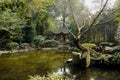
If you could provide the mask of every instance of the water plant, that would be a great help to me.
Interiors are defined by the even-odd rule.
[[[63,75],[57,75],[49,74],[46,76],[35,75],[33,76],[29,76],[29,79],[27,80],[62,80],[63,79]]]

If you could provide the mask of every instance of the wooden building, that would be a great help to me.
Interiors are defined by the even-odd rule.
[[[60,44],[64,44],[68,38],[68,33],[69,35],[68,29],[67,31],[66,27],[59,27],[59,28],[52,30],[51,31],[52,34],[54,39],[60,42]]]

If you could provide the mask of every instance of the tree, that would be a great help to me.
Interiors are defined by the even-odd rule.
[[[35,35],[34,32],[35,34],[34,30],[35,31],[32,27],[28,26],[25,26],[23,29],[24,36],[22,37],[24,38],[26,42],[31,43],[29,44],[33,43],[33,40]]]
[[[21,19],[25,19],[27,22],[25,29],[28,28],[28,25],[30,29],[33,29],[31,30],[30,30],[29,34],[33,34],[33,36],[37,35],[42,35],[46,33],[47,32],[48,32],[50,26],[51,28],[51,25],[52,21],[50,24],[49,20],[49,16],[47,15],[49,15],[47,11],[47,8],[52,5],[54,0],[2,0],[0,3],[1,8],[0,6],[1,11],[6,11],[6,9],[12,10],[10,11],[16,13],[16,15],[20,17]],[[30,40],[31,40],[31,41],[28,42],[32,42],[33,41],[32,40],[33,37],[30,38],[32,39],[27,39]],[[29,36],[25,36],[27,37],[31,37],[28,35]],[[29,33],[27,32],[26,32],[27,34]],[[25,31],[27,31],[26,29]]]
[[[116,4],[115,9],[117,11],[115,15],[118,16],[114,19],[119,23],[120,21],[120,0],[116,0],[115,6]]]
[[[63,8],[60,8],[62,12],[61,13],[65,12],[63,11],[66,10],[70,10],[68,12],[70,13],[68,15],[72,17],[73,22],[77,30],[77,34],[75,34],[70,30],[68,26],[70,26],[66,23],[68,22],[63,22],[63,23],[66,27],[75,40],[75,43],[77,47],[78,47],[81,51],[83,47],[81,47],[79,43],[80,41],[81,36],[82,36],[93,27],[97,25],[95,24],[98,24],[98,21],[97,21],[99,17],[104,10],[105,6],[106,7],[108,0],[105,0],[107,1],[103,4],[105,5],[102,5],[99,11],[96,11],[96,14],[93,15],[96,17],[92,17],[94,16],[88,11],[89,10],[85,7],[86,6],[81,3],[78,2],[80,1],[74,0],[76,1],[70,0],[66,0],[69,1],[65,3],[68,3],[68,8],[65,7],[65,9],[64,6],[62,6]],[[63,4],[64,5],[66,6],[64,1]],[[84,31],[83,29],[84,27]]]
[[[77,48],[82,51],[83,54],[81,55],[87,55],[85,56],[89,58],[87,58],[86,57],[86,61],[88,61],[86,67],[90,66],[88,64],[90,63],[89,56],[90,58],[90,50],[82,46],[80,42],[81,38],[85,35],[84,34],[96,26],[99,22],[98,18],[99,18],[102,13],[107,5],[108,1],[109,0],[104,0],[106,1],[102,2],[104,4],[99,7],[99,11],[98,9],[94,14],[94,15],[89,12],[89,10],[82,4],[84,3],[80,3],[78,2],[80,1],[74,0],[67,0],[68,2],[68,4],[69,8],[68,8],[70,13],[71,13],[70,15],[72,19],[77,31],[76,32],[78,33],[74,34],[69,28],[69,26],[63,19],[63,22],[64,26],[68,29],[69,33],[73,36],[74,40],[74,42]],[[66,8],[63,8],[65,7],[61,8],[63,10]],[[63,6],[65,3],[64,1]],[[78,3],[79,3],[79,5],[77,5]],[[61,15],[63,13],[62,11]],[[77,3],[75,3],[76,1]]]
[[[117,29],[117,22],[115,20],[115,15],[114,14],[110,15],[110,12],[111,13],[115,10],[113,9],[114,10],[109,9],[105,11],[104,11],[102,15],[100,15],[104,17],[101,18],[101,23],[97,24],[100,25],[98,26],[103,25],[103,30],[101,30],[105,32],[103,32],[104,34],[104,41],[114,42],[115,40],[115,36]],[[106,16],[111,15],[109,17],[109,18]],[[106,23],[106,21],[107,21],[107,22]]]
[[[17,14],[8,9],[5,11],[0,11],[0,29],[1,33],[5,31],[7,33],[5,34],[0,34],[0,45],[3,41],[7,41],[5,40],[8,36],[8,35],[12,34],[11,35],[17,34],[21,34],[22,32],[21,33],[22,28],[26,25],[26,20],[25,19],[21,19],[21,18],[17,16]]]
[[[92,29],[92,31],[91,29],[89,34],[88,32],[86,33],[87,35],[86,34],[87,37],[91,35],[90,39],[91,37],[91,41],[89,38],[89,41],[96,42],[105,41],[114,42],[115,40],[115,36],[117,29],[117,22],[115,20],[116,17],[114,11],[116,10],[112,9],[107,9],[103,12],[102,13],[98,20],[101,22],[96,25],[97,27]],[[112,13],[114,14],[111,14]]]

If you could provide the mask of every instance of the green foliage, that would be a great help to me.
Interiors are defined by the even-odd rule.
[[[22,19],[26,19],[27,21],[27,25],[32,27],[37,30],[38,33],[43,33],[41,34],[48,32],[50,26],[51,27],[53,26],[52,21],[51,23],[48,19],[49,16],[48,15],[47,8],[53,4],[54,2],[54,0],[49,0],[51,1],[47,0],[2,0],[0,3],[0,9],[1,11],[5,11],[9,9],[10,11],[16,13],[14,14],[18,16]],[[6,20],[12,20],[10,19],[12,18],[8,19]],[[17,24],[19,23],[14,22]],[[18,20],[20,19],[15,19]],[[25,22],[24,20],[23,22]],[[14,28],[13,26],[12,28]],[[19,22],[20,24],[20,21]],[[35,32],[36,34],[36,31]]]
[[[9,49],[13,49],[17,47],[18,45],[19,47],[19,44],[15,42],[9,42],[9,44],[8,42],[6,46],[8,50]]]
[[[20,16],[19,18],[17,14],[8,9],[5,11],[0,11],[0,30],[4,30],[8,31],[13,34],[16,33],[20,33],[21,32],[21,28],[23,28],[26,24],[26,20],[20,18]]]
[[[100,64],[111,65],[117,65],[115,66],[120,65],[120,53],[118,52],[112,55],[104,54],[100,56],[100,63],[99,61]]]
[[[115,53],[112,58],[111,63],[116,64],[120,64],[120,51],[119,53]]]
[[[27,26],[23,28],[24,38],[26,41],[26,42],[31,43],[32,43],[35,35],[35,31],[33,27],[29,26]]]
[[[110,63],[109,59],[105,59],[105,56],[103,59],[101,56],[100,62],[98,63],[103,64],[109,65]]]
[[[30,79],[27,80],[62,80],[63,79],[63,75],[58,75],[48,74],[47,77],[43,76],[35,75],[33,76],[29,76]],[[67,78],[66,80],[68,80]]]
[[[36,36],[34,38],[34,43],[36,46],[37,47],[42,46],[43,43],[45,39],[46,38],[40,35]]]

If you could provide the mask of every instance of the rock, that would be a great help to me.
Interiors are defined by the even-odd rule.
[[[105,51],[103,51],[107,54],[114,54],[115,52],[119,52],[120,51],[120,47],[119,46],[115,46],[113,47],[105,47]]]
[[[69,64],[70,63],[72,63],[73,59],[71,58],[69,59],[65,62]]]

